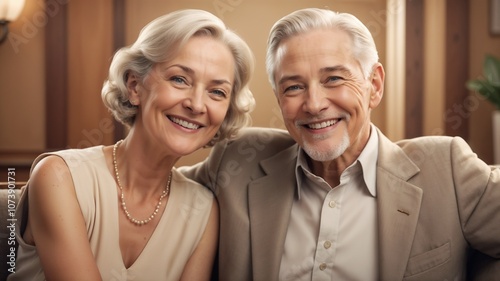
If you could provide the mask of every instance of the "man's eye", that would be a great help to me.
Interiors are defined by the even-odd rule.
[[[336,82],[343,79],[341,78],[343,77],[335,76],[331,76],[327,78],[327,82]]]
[[[294,91],[299,90],[302,88],[298,85],[291,85],[293,86],[286,87],[284,91],[284,93],[285,93],[289,91]]]

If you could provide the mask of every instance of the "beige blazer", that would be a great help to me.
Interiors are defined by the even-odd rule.
[[[482,276],[488,280],[500,280],[500,260],[494,260],[500,258],[500,169],[494,169],[476,157],[464,140],[450,137],[426,137],[392,143],[377,129],[379,140],[379,157],[377,165],[377,196],[379,227],[379,280],[465,280],[466,275]],[[220,237],[218,274],[220,280],[278,280],[279,268],[296,185],[294,173],[298,147],[285,131],[272,129],[250,128],[242,131],[236,140],[219,144],[214,147],[209,158],[196,166],[180,169],[183,173],[211,188],[217,197],[220,207]],[[480,261],[481,272],[477,273],[475,267],[467,272],[467,259],[472,248],[482,252],[475,261]]]

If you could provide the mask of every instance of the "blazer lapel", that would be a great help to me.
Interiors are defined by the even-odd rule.
[[[416,227],[419,215],[420,207],[423,191],[419,188],[409,183],[408,180],[419,172],[419,168],[410,160],[400,147],[391,142],[382,134],[378,130],[379,136],[379,157],[377,167],[377,190],[378,206],[379,228],[378,233],[379,237],[380,275],[380,280],[402,280],[404,275],[409,258]]]
[[[380,280],[399,280],[403,279],[411,249],[419,214],[423,190],[407,182],[418,173],[419,169],[400,148],[385,137],[381,132],[377,130],[379,137],[379,158],[377,166],[377,189],[379,228],[378,233],[379,237],[380,275]],[[253,280],[277,280],[293,201],[296,189],[295,168],[297,153],[297,144],[288,149],[260,163],[266,175],[250,183],[248,196],[249,204],[250,225],[252,256]]]
[[[250,183],[248,196],[249,204],[250,224],[252,256],[253,280],[277,280],[279,275],[279,270],[294,196],[296,188],[295,171],[295,167],[298,147],[295,145],[273,157],[261,162],[261,166],[267,175],[256,180]]]

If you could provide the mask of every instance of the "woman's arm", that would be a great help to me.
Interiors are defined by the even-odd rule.
[[[34,169],[30,180],[28,194],[29,206],[28,227],[24,237],[36,246],[41,262],[47,280],[101,280],[100,274],[89,244],[85,223],[76,195],[72,178],[67,165],[62,158],[55,156],[48,156],[40,161]]]
[[[210,280],[218,244],[219,222],[219,211],[217,202],[214,198],[208,222],[203,235],[196,249],[187,262],[180,280],[182,281],[205,280]]]

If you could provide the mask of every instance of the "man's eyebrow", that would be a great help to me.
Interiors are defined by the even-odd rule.
[[[330,66],[321,68],[320,71],[321,74],[332,72],[339,72],[344,75],[348,76],[352,74],[350,70],[349,69],[342,65],[336,65],[334,66]],[[278,85],[280,85],[288,81],[300,80],[302,76],[298,75],[285,75],[278,81]]]
[[[325,67],[320,69],[320,73],[337,72],[341,72],[342,74],[349,75],[351,74],[351,71],[349,69],[342,65],[335,65],[337,66]]]
[[[288,81],[299,80],[301,76],[299,75],[286,75],[282,77],[278,82],[279,86],[280,85]]]

